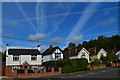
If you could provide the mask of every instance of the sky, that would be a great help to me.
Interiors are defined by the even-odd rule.
[[[3,50],[8,43],[10,46],[29,47],[33,48],[37,47],[38,43],[41,47],[42,52],[50,46],[48,45],[58,46],[63,49],[68,46],[69,42],[73,42],[77,44],[81,43],[84,41],[88,41],[92,39],[96,39],[98,36],[102,36],[103,35],[107,37],[118,34],[118,3],[116,2],[3,2],[2,5],[2,29],[0,29],[0,31],[2,34],[2,45],[1,43]],[[4,38],[7,37],[9,38]]]

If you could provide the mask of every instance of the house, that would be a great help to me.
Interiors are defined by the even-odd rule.
[[[42,53],[43,61],[44,62],[52,60],[58,60],[63,59],[63,52],[58,46],[54,47],[51,45],[50,46],[47,50]]]
[[[17,70],[17,72],[21,72],[24,73],[24,69],[30,69],[31,68],[34,72],[34,68],[38,68],[41,67],[42,63],[41,60],[42,62],[42,56],[40,52],[40,45],[38,45],[36,49],[31,49],[25,48],[27,49],[19,48],[11,47],[8,45],[6,45],[6,52],[5,50],[6,56],[6,64],[5,71],[5,75],[9,77],[14,75],[14,70]]]
[[[104,57],[106,57],[108,53],[102,48],[97,54],[98,59],[99,59],[103,56]]]
[[[120,61],[120,51],[119,51],[115,54],[118,56],[118,57]]]
[[[71,59],[80,58],[84,58],[88,60],[88,62],[90,62],[89,57],[90,54],[84,47],[79,51],[78,52],[76,47],[75,50],[75,51],[72,55],[69,48],[68,52],[70,55],[69,59],[70,58]]]

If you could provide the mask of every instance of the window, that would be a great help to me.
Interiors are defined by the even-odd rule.
[[[13,55],[13,61],[18,61],[19,59],[19,55]]]
[[[60,53],[56,53],[55,56],[56,61],[57,60],[62,58],[61,57]]]
[[[85,53],[82,53],[82,58],[85,58]]]
[[[105,55],[103,54],[105,53],[101,52],[101,57]]]
[[[31,55],[31,60],[37,60],[37,55]]]
[[[24,66],[25,69],[29,68],[27,67],[29,66]]]
[[[12,72],[14,72],[14,69],[18,69],[16,70],[20,69],[20,66],[18,65],[14,65],[16,66],[12,66]]]
[[[20,66],[18,65],[14,66],[11,68],[16,69],[20,69]]]

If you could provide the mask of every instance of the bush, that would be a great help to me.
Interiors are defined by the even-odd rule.
[[[96,60],[92,61],[92,64],[99,65],[97,64],[101,64],[101,61],[98,59],[94,59]]]
[[[62,60],[57,60],[44,62],[43,65],[49,67],[54,67],[55,66],[62,67],[62,73],[75,72],[75,71],[86,70],[87,69],[87,65],[88,63],[87,59],[66,59]]]

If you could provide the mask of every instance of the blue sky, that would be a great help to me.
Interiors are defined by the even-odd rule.
[[[8,44],[12,46],[16,46],[31,47],[33,48],[40,44],[43,51],[45,49],[51,44],[55,46],[59,46],[62,48],[66,47],[69,42],[75,42],[76,44],[81,43],[84,41],[88,41],[102,35],[110,37],[110,36],[115,35],[118,33],[118,3],[116,2],[68,2],[20,2],[12,2],[6,3],[8,2],[2,4],[2,27],[2,36],[10,37],[15,38],[22,39],[26,39],[24,40],[20,40],[7,38],[3,38],[2,43],[2,47],[4,48],[6,44]],[[41,42],[26,41],[29,40],[39,41]]]

